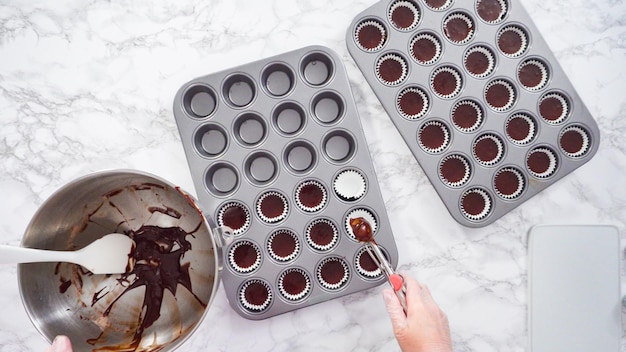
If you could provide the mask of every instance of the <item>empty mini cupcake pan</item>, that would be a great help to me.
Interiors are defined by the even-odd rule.
[[[345,70],[339,57],[326,47],[312,46],[195,79],[182,86],[175,98],[174,111],[200,204],[219,224],[231,227],[236,235],[234,241],[224,249],[223,284],[231,305],[240,315],[250,319],[261,319],[376,286],[385,281],[381,272],[362,250],[348,226],[349,217],[366,217],[375,230],[375,238],[395,266],[397,262],[397,250]]]
[[[347,45],[350,53],[453,217],[461,224],[471,227],[480,227],[489,224],[591,159],[597,150],[599,142],[599,132],[596,124],[529,16],[517,0],[394,0],[378,2],[358,15],[347,30]]]

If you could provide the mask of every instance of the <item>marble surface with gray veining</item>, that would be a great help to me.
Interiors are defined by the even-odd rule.
[[[626,229],[626,22],[626,1],[622,0],[581,1],[521,0],[598,124],[602,135],[599,151],[591,161],[486,228],[471,229],[455,223],[349,55],[344,42],[345,32],[353,18],[375,1],[284,0],[146,1],[32,1],[0,0],[0,196],[0,244],[19,245],[23,231],[40,204],[59,187],[78,177],[101,169],[128,168],[152,172],[192,192],[193,185],[172,111],[172,101],[179,86],[196,77],[317,43],[335,50],[344,60],[399,250],[399,268],[428,284],[436,300],[449,317],[455,351],[523,351],[528,349],[527,310],[527,232],[532,225],[543,223],[613,224],[623,233]],[[261,321],[244,320],[230,308],[223,290],[219,289],[204,322],[179,351],[398,351],[380,293],[382,286]],[[47,342],[37,333],[21,304],[14,264],[0,266],[0,352],[45,350]]]

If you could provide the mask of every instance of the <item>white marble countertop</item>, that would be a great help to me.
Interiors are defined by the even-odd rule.
[[[522,1],[598,124],[603,138],[597,155],[586,164],[486,228],[471,229],[454,222],[347,52],[344,39],[349,22],[375,0],[344,1],[232,0],[200,1],[23,1],[7,0],[0,2],[0,195],[0,243],[18,245],[24,230],[39,205],[60,186],[84,174],[103,169],[128,168],[152,172],[192,192],[193,185],[172,112],[172,100],[180,85],[198,76],[317,43],[332,48],[344,59],[401,257],[399,267],[429,285],[434,296],[449,317],[455,351],[520,351],[527,350],[527,232],[532,225],[542,223],[613,224],[623,233],[626,229],[626,190],[623,173],[626,169],[626,7],[622,0],[581,1],[529,0]],[[221,288],[201,326],[179,350],[252,351],[398,351],[380,292],[382,287],[376,288],[261,321],[247,321],[232,311]],[[47,344],[30,322],[21,304],[14,265],[0,266],[0,351],[43,351]]]

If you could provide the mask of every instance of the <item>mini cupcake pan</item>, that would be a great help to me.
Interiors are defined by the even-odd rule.
[[[348,50],[395,125],[455,220],[468,227],[486,226],[591,159],[597,150],[600,137],[598,127],[520,2],[511,0],[386,0],[375,4],[359,14],[347,30],[346,39]]]
[[[395,267],[397,260],[397,250],[346,73],[341,60],[334,52],[322,46],[312,46],[195,79],[182,86],[175,96],[174,113],[200,203],[219,225],[232,227],[235,240],[224,248],[223,284],[232,309],[248,319],[261,319],[373,287],[385,282],[383,275],[363,254],[362,246],[353,235],[348,223],[350,217],[366,217],[375,230],[375,238]]]

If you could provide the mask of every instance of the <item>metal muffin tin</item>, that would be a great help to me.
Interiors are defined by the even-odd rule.
[[[472,1],[450,0],[386,0],[379,2],[357,15],[347,31],[346,42],[350,53],[454,219],[465,226],[478,227],[488,225],[550,185],[590,160],[598,148],[600,137],[598,127],[520,2],[512,0],[484,0]],[[459,122],[460,111],[453,120],[456,104],[468,101],[466,105],[478,108],[483,118],[474,125]],[[441,176],[443,162],[452,158],[456,160],[446,165],[466,165],[469,172],[465,175]],[[474,145],[482,141],[482,146],[490,146],[494,154],[481,160],[474,154]],[[567,105],[566,112],[560,116],[552,116],[543,109],[554,102]],[[496,179],[501,190],[507,178],[522,185],[516,189],[510,185],[504,194],[496,190]],[[498,90],[516,95],[512,101],[497,101]],[[485,211],[465,211],[464,207],[471,208],[472,201],[484,204]],[[400,108],[399,95],[409,90],[404,108]],[[466,65],[466,58],[473,53],[475,57]],[[524,134],[529,125],[534,125],[528,136]],[[517,50],[508,44],[520,44],[521,50]],[[455,87],[448,85],[450,81],[461,83]],[[429,104],[418,104],[423,97]],[[468,27],[472,32],[465,37]],[[534,172],[527,166],[533,164]],[[422,132],[426,141],[421,141]]]
[[[262,319],[376,286],[386,281],[379,270],[364,270],[359,261],[362,246],[346,226],[348,216],[364,215],[375,223],[375,239],[384,249],[393,265],[397,264],[397,250],[345,70],[338,55],[325,47],[311,46],[194,79],[181,87],[174,100],[174,113],[200,204],[220,224],[234,227],[235,239],[224,251],[223,285],[232,308],[247,319]],[[335,230],[334,236],[324,243],[308,233],[316,225]],[[333,269],[344,269],[344,277],[330,278],[322,274]],[[319,203],[311,205],[311,197]]]

